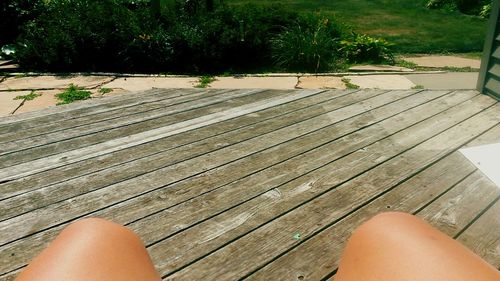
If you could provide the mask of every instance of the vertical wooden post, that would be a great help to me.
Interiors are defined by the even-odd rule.
[[[491,15],[489,20],[483,53],[483,56],[477,86],[477,90],[484,94],[490,95],[500,100],[500,20],[499,16],[500,12],[500,0],[494,0],[492,6]]]

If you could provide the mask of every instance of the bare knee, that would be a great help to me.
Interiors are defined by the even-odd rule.
[[[398,233],[409,231],[413,228],[425,224],[422,220],[410,214],[405,213],[401,212],[384,212],[386,213],[381,213],[373,217],[367,221],[357,228],[353,235],[354,240],[356,237],[368,235],[374,237],[372,236],[377,236],[382,238],[390,236],[389,233],[400,232]]]
[[[373,217],[364,224],[376,225],[389,223],[394,224],[399,224],[402,222],[412,222],[421,221],[421,220],[413,215],[407,213],[401,212],[383,212],[385,213],[380,213]]]
[[[64,229],[61,235],[70,236],[85,237],[86,239],[95,238],[100,240],[104,240],[108,238],[113,239],[117,237],[122,237],[130,239],[140,240],[138,236],[133,232],[127,228],[121,225],[104,219],[98,218],[85,218],[72,223]]]

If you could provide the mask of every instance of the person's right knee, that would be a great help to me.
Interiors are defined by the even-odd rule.
[[[95,237],[99,239],[106,239],[106,237],[114,237],[118,236],[130,238],[140,240],[138,236],[134,232],[123,226],[113,222],[104,219],[98,218],[86,218],[74,222],[65,228],[61,234],[66,236],[67,235],[91,238],[91,237]]]
[[[356,231],[366,232],[385,230],[390,231],[390,229],[405,227],[410,224],[418,224],[422,222],[420,219],[410,214],[405,213],[401,212],[386,212],[378,214],[362,224]],[[386,226],[390,226],[390,228],[386,228]]]

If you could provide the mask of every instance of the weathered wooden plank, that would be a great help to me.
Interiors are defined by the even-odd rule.
[[[40,240],[41,243],[45,243],[44,242],[43,238],[42,240]],[[49,236],[44,236],[47,238]],[[45,232],[44,234],[46,234]],[[46,241],[46,240],[45,239],[45,241]]]
[[[366,220],[381,212],[388,211],[401,211],[411,213],[416,213],[453,188],[467,188],[471,181],[469,176],[477,169],[463,157],[460,152],[456,151],[441,160],[381,196],[326,229],[310,239],[304,242],[250,276],[250,280],[294,280],[301,276],[305,280],[325,280],[325,277],[330,277],[337,267],[342,252],[348,239],[354,230]],[[493,129],[478,137],[468,145],[475,146],[489,143],[500,136],[500,124]],[[470,240],[476,242],[480,240],[481,234]]]
[[[132,106],[135,104],[140,104],[144,102],[167,98],[172,98],[184,95],[193,95],[193,97],[204,92],[199,89],[184,89],[180,92],[172,95],[172,91],[177,89],[155,89],[151,90],[128,94],[91,100],[57,107],[53,107],[37,111],[24,113],[7,117],[0,118],[0,132],[9,132],[13,127],[19,129],[27,129],[33,127],[32,121],[36,119],[47,123],[51,123],[61,119],[69,119],[98,113],[122,107]]]
[[[497,199],[493,205],[469,227],[462,233],[458,236],[457,240],[465,245],[475,253],[483,258],[495,267],[500,270],[500,204],[500,200]]]
[[[444,110],[453,105],[469,98],[457,94],[456,99],[443,97],[384,120],[369,127],[370,123],[379,121],[384,116],[391,112],[409,108],[401,103],[396,103],[346,121],[331,127],[331,130],[321,132],[321,134],[332,134],[346,130],[341,128],[359,127],[364,128],[344,137],[340,135],[330,142],[322,146],[263,170],[254,168],[255,164],[249,166],[221,169],[216,174],[210,175],[210,179],[220,179],[232,174],[248,173],[254,170],[259,171],[237,181],[231,182],[225,186],[217,187],[218,181],[208,182],[202,178],[199,183],[193,180],[189,182],[176,184],[166,189],[150,194],[140,201],[133,199],[129,203],[110,208],[105,214],[117,221],[123,221],[116,214],[122,214],[124,210],[131,211],[135,209],[144,216],[145,209],[153,208],[158,209],[164,208],[163,212],[157,212],[152,216],[134,223],[130,227],[144,234],[143,238],[148,243],[152,243],[181,229],[187,227],[225,210],[249,200],[253,197],[267,192],[305,174],[320,168],[331,163],[360,149]],[[191,190],[183,192],[183,197],[197,189],[202,189],[196,192],[202,195],[177,206],[176,190]],[[320,134],[311,134],[305,141],[303,145],[321,138]],[[154,221],[166,226],[160,231],[156,230],[149,225]],[[270,156],[264,155],[260,158],[253,158],[252,163],[260,163]],[[272,154],[281,154],[282,148],[277,148]],[[148,202],[148,208],[138,208],[135,206],[143,206],[144,202]],[[169,198],[162,200],[157,199],[162,197]],[[217,198],[224,198],[224,200],[214,200]],[[172,204],[173,208],[166,208]],[[314,173],[321,175],[320,171]]]
[[[144,132],[118,138],[97,144],[51,156],[29,162],[16,165],[6,168],[0,170],[0,176],[4,181],[19,178],[28,175],[73,163],[124,149],[185,132],[203,127],[264,109],[273,107],[299,98],[317,93],[317,91],[299,91],[294,95],[256,102],[224,111],[214,113],[166,126]]]
[[[325,113],[349,104],[381,94],[381,91],[363,91],[356,93],[349,91],[326,91],[319,94],[296,100],[232,119],[150,142],[119,151],[47,171],[6,183],[0,185],[1,192],[0,200],[43,187],[47,185],[65,181],[128,162],[132,159],[137,160],[166,151],[174,149],[192,151],[192,155],[197,156],[193,148],[197,144],[206,148],[205,152],[211,151],[208,147],[214,145],[219,149],[251,138]]]
[[[0,222],[0,243],[9,242],[2,239],[15,239],[12,235],[19,237],[37,231],[34,225],[42,226],[41,220],[47,220],[48,224],[61,221],[62,217],[54,217],[54,212],[62,211],[61,215],[69,218],[94,210],[119,202],[126,198],[132,197],[161,187],[168,184],[181,180],[255,153],[259,151],[324,127],[336,122],[348,119],[350,117],[366,111],[376,105],[382,106],[399,95],[395,92],[382,98],[382,96],[359,103],[354,104],[305,121],[241,143],[170,166],[156,170],[151,173],[141,175],[128,181],[122,181],[117,183],[74,198],[68,199],[60,202],[11,219]],[[16,232],[9,231],[4,235],[2,229],[16,228]],[[398,94],[404,96],[411,95],[411,92],[403,91]],[[292,149],[300,150],[307,148],[298,146],[291,146]],[[279,158],[288,155],[270,154],[274,157]],[[127,169],[128,174],[132,168],[140,169],[140,166],[133,166]],[[81,186],[73,183],[68,186],[73,190],[75,186]],[[61,187],[53,192],[60,193]],[[44,216],[47,211],[52,216]],[[151,165],[150,160],[145,163]],[[82,204],[81,209],[76,206]],[[82,184],[88,184],[84,180]],[[86,189],[83,185],[80,189]]]
[[[50,240],[61,228],[62,226],[51,229],[34,235],[26,239],[16,241],[10,244],[5,246],[1,249],[6,255],[6,257],[14,253],[14,257],[7,260],[2,260],[2,257],[0,257],[1,263],[0,267],[0,271],[7,271],[10,267],[10,269],[22,266],[29,260],[30,256],[28,255],[23,255],[19,256],[15,254],[20,252],[31,253],[35,254],[39,250],[46,245],[46,242]],[[337,115],[331,114],[328,122],[333,122],[332,117]],[[369,108],[373,106],[369,103],[365,103],[365,106]],[[389,95],[388,99],[392,100],[396,98]],[[179,189],[179,194],[183,192],[183,190]],[[213,178],[209,176],[204,178],[208,179]],[[30,251],[24,250],[22,249],[30,249]],[[162,176],[169,175],[167,174],[163,174]],[[147,185],[147,182],[142,183]],[[147,207],[147,204],[142,207]],[[394,94],[398,94],[395,91]]]
[[[322,280],[333,273],[338,266],[340,258],[348,239],[354,230],[364,222],[379,213],[387,211],[400,211],[410,213],[414,213],[428,204],[436,197],[446,192],[460,182],[474,171],[475,167],[464,160],[459,153],[455,152],[403,183],[395,186],[390,192],[384,194],[356,211],[352,212],[344,218],[335,223],[310,239],[301,243],[293,249],[253,274],[247,279],[254,280],[297,280],[300,276],[304,280]]]
[[[441,231],[452,237],[466,227],[469,223],[473,221],[475,217],[500,195],[500,189],[479,171],[477,171],[462,184],[438,199],[419,213],[418,216],[422,218]]]
[[[253,130],[246,130],[245,132],[237,131],[212,138],[154,155],[155,156],[129,162],[101,171],[96,175],[91,175],[72,180],[67,180],[60,184],[53,185],[25,193],[19,196],[3,200],[0,209],[0,221],[15,215],[19,215],[34,209],[75,196],[110,185],[117,182],[121,182],[189,159],[213,151],[222,149],[240,141],[242,137],[249,139],[259,136],[262,132],[273,132],[263,124]],[[266,145],[275,145],[275,143],[271,143],[272,134],[253,141],[258,145],[253,147],[247,145],[249,149],[239,149],[247,153],[251,153],[253,149],[261,148],[266,148]],[[422,94],[421,99],[414,98],[415,104],[419,104],[423,101],[443,94],[446,92],[430,93],[428,95]],[[299,137],[302,130],[296,128],[288,133],[281,135],[291,139]],[[299,153],[315,145],[314,141],[307,141],[305,145],[300,147]],[[286,124],[291,119],[284,117],[272,121],[281,121]],[[342,101],[337,100],[334,107],[339,108],[343,107]],[[271,122],[268,124],[281,127],[283,125],[278,122]],[[356,126],[348,125],[345,130],[355,130]],[[392,108],[398,111],[403,104],[400,103]],[[329,139],[333,137],[331,133],[322,136]],[[350,103],[353,101],[346,98],[346,102]],[[317,127],[322,124],[315,121]],[[326,127],[330,122],[323,122]],[[131,186],[137,183],[128,182]],[[391,114],[392,110],[384,114]],[[469,95],[464,95],[465,100]],[[74,186],[80,186],[76,190]],[[282,156],[288,157],[286,153]],[[321,106],[321,110],[326,109]],[[267,139],[263,142],[261,139]],[[312,140],[316,138],[308,138]],[[309,125],[303,125],[309,127]]]
[[[252,101],[267,100],[274,91],[246,90],[241,90],[209,97],[178,105],[172,108],[163,108],[136,115],[132,115],[116,120],[107,120],[48,134],[5,143],[0,146],[0,167],[6,167],[51,155],[120,137],[127,136],[192,119],[246,104]],[[291,93],[283,93],[284,97],[295,94]]]
[[[37,136],[45,136],[50,139],[49,133],[53,133],[75,128],[82,128],[82,135],[85,131],[85,127],[90,127],[88,125],[98,123],[94,126],[99,126],[99,122],[110,120],[120,121],[119,119],[125,119],[129,118],[133,115],[144,114],[151,111],[160,110],[166,111],[176,105],[191,102],[229,92],[231,90],[215,91],[207,91],[196,93],[195,99],[192,95],[182,95],[183,90],[176,90],[169,93],[179,93],[177,97],[168,96],[163,99],[154,99],[150,101],[146,98],[140,103],[136,103],[130,102],[130,105],[112,109],[94,114],[82,116],[78,116],[67,119],[59,119],[47,124],[47,121],[41,118],[34,119],[29,123],[35,127],[19,129],[17,123],[13,124],[8,128],[10,133],[5,132],[0,135],[0,144],[12,141],[18,142],[21,140]]]
[[[363,203],[384,192],[386,188],[401,181],[418,171],[419,167],[429,165],[462,145],[471,139],[500,122],[500,106],[494,106],[486,110],[419,145],[398,157],[397,165],[390,167],[382,164],[341,186],[334,187],[333,192],[324,193],[306,204],[301,203],[293,210],[248,234],[234,242],[168,277],[167,280],[191,280],[216,278],[221,279],[234,279],[241,278],[285,251],[298,242],[292,238],[295,233],[301,233],[301,237],[308,238],[324,227],[339,219],[350,211],[363,205]],[[338,177],[339,171],[335,170],[335,173],[325,176],[319,181],[311,183],[306,191],[302,192],[301,196],[310,192],[318,186],[328,186],[332,188],[339,184]],[[360,153],[365,155],[351,162],[367,161],[366,153],[374,156],[373,149],[369,152]],[[374,164],[382,162],[388,158],[384,154],[375,159]],[[286,197],[280,189],[282,198],[279,207],[283,206]],[[394,147],[403,146],[400,139],[393,143]],[[268,206],[266,212],[271,211]],[[417,133],[411,136],[416,137]]]
[[[471,147],[485,145],[489,144],[498,143],[500,139],[500,125],[498,125],[488,131],[482,135],[480,136],[472,142],[465,145],[464,147]]]

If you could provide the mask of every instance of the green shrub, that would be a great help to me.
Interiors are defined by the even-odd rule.
[[[89,91],[83,90],[77,86],[71,84],[65,91],[56,95],[56,98],[61,101],[56,105],[62,105],[71,103],[75,101],[82,100],[86,100],[91,98],[91,92]]]
[[[9,43],[13,43],[21,31],[21,27],[27,22],[34,19],[45,9],[44,0],[2,0],[0,3],[0,47]]]
[[[426,4],[427,7],[433,9],[441,9],[451,11],[455,11],[457,10],[463,13],[475,15],[480,15],[484,17],[484,15],[488,16],[488,4],[491,8],[491,0],[428,0]]]
[[[271,45],[270,40],[282,31],[284,27],[297,19],[300,14],[284,9],[277,5],[264,6],[250,5],[231,7],[220,5],[213,13],[181,14],[172,25],[169,31],[173,41],[173,47],[176,53],[174,65],[181,67],[180,72],[209,73],[231,71],[249,71],[270,68],[272,64],[270,55]]]
[[[24,28],[24,32],[18,41],[17,59],[23,67],[30,69],[58,71],[105,71],[122,70],[127,67],[127,50],[134,40],[138,39],[143,32],[136,14],[124,6],[113,0],[96,1],[92,0],[52,0],[47,6],[45,11],[33,21],[29,22]]]
[[[309,15],[293,26],[286,29],[272,41],[272,54],[275,62],[279,67],[296,71],[316,72],[331,69],[334,64],[335,57],[336,59],[338,42],[341,36],[341,32],[339,28],[332,19],[316,15]]]
[[[360,34],[352,33],[351,38],[344,40],[340,42],[341,46],[340,51],[343,53],[347,60],[353,63],[368,62],[378,63],[385,62],[394,63],[394,58],[390,48],[393,45],[382,39],[369,37],[369,36]]]
[[[15,57],[22,68],[29,70],[62,72],[81,71],[162,72],[189,73],[258,72],[274,70],[323,71],[332,69],[339,58],[346,57],[340,52],[347,52],[349,58],[358,61],[388,56],[387,43],[376,39],[360,42],[364,37],[356,38],[349,46],[340,45],[340,41],[346,38],[346,28],[332,18],[316,14],[300,14],[296,11],[286,9],[281,5],[246,5],[226,6],[219,1],[193,0],[171,0],[162,6],[152,9],[148,0],[39,0],[46,3],[35,18],[24,25],[22,34],[17,39]],[[351,49],[350,45],[365,48],[357,54]]]

